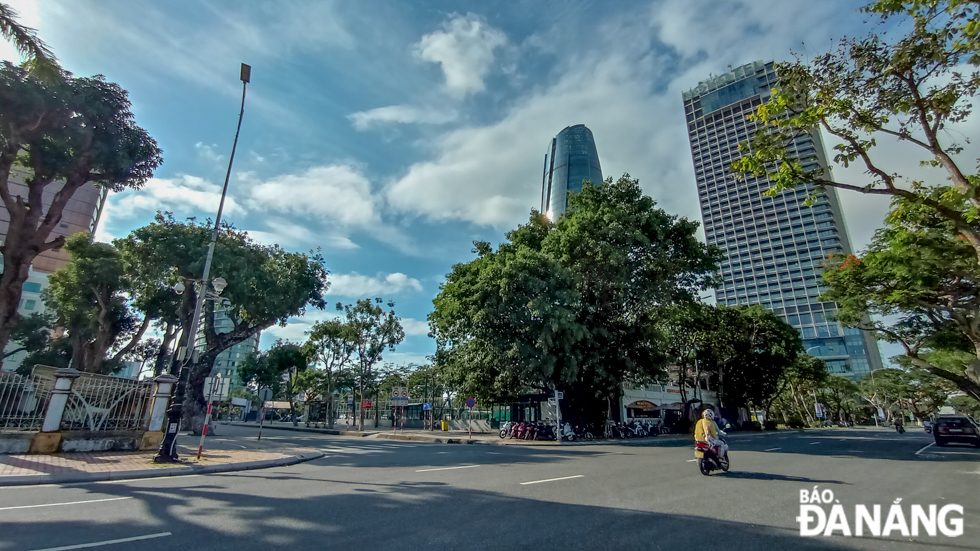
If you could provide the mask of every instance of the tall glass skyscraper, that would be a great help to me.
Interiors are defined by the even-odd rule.
[[[812,208],[803,204],[807,195],[814,192],[813,184],[771,197],[762,194],[770,185],[767,177],[742,180],[729,172],[730,164],[741,156],[737,145],[750,139],[757,129],[757,124],[745,118],[767,99],[777,79],[772,63],[758,61],[704,81],[695,88],[682,94],[707,243],[721,248],[727,255],[720,268],[724,286],[716,290],[716,303],[727,305],[761,304],[801,331],[806,350],[826,361],[830,372],[858,379],[871,370],[883,367],[874,337],[856,329],[844,328],[826,317],[837,310],[837,304],[818,301],[823,262],[831,252],[851,253],[851,249],[836,193],[832,188],[818,194]],[[829,169],[820,135],[798,137],[790,146],[806,168],[820,166]]]
[[[545,155],[542,190],[541,212],[546,214],[553,220],[566,211],[567,191],[576,192],[581,191],[584,179],[596,184],[601,184],[603,180],[596,147],[592,132],[582,124],[565,127],[552,141]]]

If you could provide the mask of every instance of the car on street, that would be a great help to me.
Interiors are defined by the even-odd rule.
[[[980,425],[970,417],[957,415],[941,415],[935,419],[933,430],[936,446],[944,446],[950,442],[956,442],[973,444],[976,447],[980,447]]]

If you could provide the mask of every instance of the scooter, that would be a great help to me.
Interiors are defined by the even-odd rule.
[[[697,459],[698,466],[701,473],[708,477],[712,471],[721,470],[728,473],[730,465],[727,451],[723,457],[718,456],[715,448],[705,441],[695,441],[695,450],[702,452],[703,457]],[[722,438],[722,441],[728,442]]]
[[[499,436],[501,439],[506,438],[511,435],[511,429],[513,425],[512,421],[507,421],[502,423],[500,427]]]
[[[570,424],[566,422],[562,427],[561,436],[562,439],[571,442],[575,440],[577,436],[575,432]]]
[[[899,424],[900,425],[895,425],[895,428],[898,434],[904,434],[905,432],[904,426]]]

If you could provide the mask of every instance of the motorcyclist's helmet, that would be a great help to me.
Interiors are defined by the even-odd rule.
[[[714,413],[713,409],[708,408],[710,409],[706,409],[702,412],[702,416],[707,419],[712,420],[714,419]]]

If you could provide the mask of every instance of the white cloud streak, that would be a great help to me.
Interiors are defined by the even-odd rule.
[[[388,274],[382,277],[373,277],[360,275],[356,273],[333,275],[329,276],[330,287],[326,294],[338,296],[364,298],[369,297],[382,297],[386,295],[399,294],[409,292],[418,292],[422,290],[422,286],[418,279],[412,278],[403,273],[398,272]]]
[[[415,48],[415,54],[419,59],[440,64],[445,78],[445,87],[450,94],[460,97],[483,91],[485,87],[484,79],[489,72],[494,61],[494,50],[507,44],[507,37],[503,32],[487,24],[483,18],[473,14],[468,14],[464,16],[455,15],[445,22],[442,29],[423,36]]]
[[[356,130],[362,131],[378,125],[389,123],[412,124],[444,124],[456,120],[458,113],[454,110],[445,110],[422,108],[406,105],[392,105],[354,113],[348,116]]]

